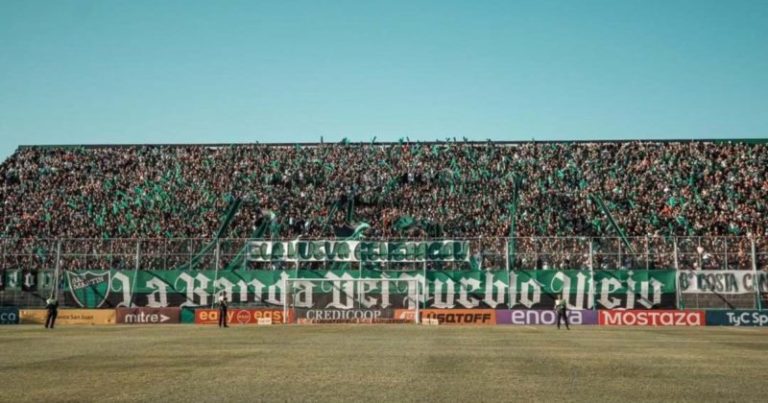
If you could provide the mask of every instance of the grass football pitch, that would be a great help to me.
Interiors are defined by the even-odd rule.
[[[715,327],[695,328],[636,328],[581,326],[568,332],[550,327],[507,326],[469,327],[394,325],[236,326],[225,329],[195,325],[62,327],[48,332],[40,326],[0,326],[0,401],[151,401],[220,402],[243,401],[422,401],[766,401],[768,397],[768,329]]]

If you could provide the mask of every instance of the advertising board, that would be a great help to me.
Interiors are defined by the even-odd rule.
[[[103,325],[116,323],[116,313],[114,309],[59,309],[56,321],[56,325]],[[20,324],[44,324],[46,319],[47,313],[46,309],[22,309],[20,312]]]
[[[768,311],[746,310],[710,310],[706,312],[706,325],[711,326],[768,326]]]
[[[556,312],[552,310],[500,310],[496,312],[496,318],[497,324],[528,325],[555,325],[557,318]],[[594,325],[598,324],[598,313],[594,310],[567,310],[569,324],[574,325]]]
[[[599,324],[605,326],[619,325],[620,326],[701,326],[705,325],[705,316],[704,311],[692,310],[604,310],[599,312]]]
[[[135,308],[120,308],[116,309],[116,323],[121,324],[175,324],[180,323],[180,308],[155,308],[137,307]]]
[[[290,323],[292,313],[289,309],[289,318],[285,318],[284,313],[282,309],[229,309],[227,313],[227,324],[238,325],[258,324],[258,319],[263,318],[271,318],[273,323],[277,324],[282,323]],[[214,325],[218,324],[219,318],[219,309],[195,309],[195,324],[205,324]]]
[[[0,307],[0,325],[19,324],[19,312],[18,308],[14,307]]]

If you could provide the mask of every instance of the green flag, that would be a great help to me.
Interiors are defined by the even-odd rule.
[[[397,219],[393,225],[394,229],[398,231],[403,231],[409,228],[414,225],[415,221],[414,220],[411,216],[401,216],[401,217]]]
[[[349,240],[357,240],[361,238],[364,234],[365,231],[370,228],[370,224],[363,222],[361,222],[355,227],[354,232],[346,239]]]

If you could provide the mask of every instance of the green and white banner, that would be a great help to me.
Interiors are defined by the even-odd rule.
[[[293,262],[412,262],[439,261],[444,262],[463,261],[468,261],[470,257],[469,241],[446,240],[442,241],[379,241],[333,240],[311,241],[295,240],[293,241],[253,241],[248,244],[248,260],[260,262],[272,262],[276,261]]]
[[[741,271],[729,270],[725,271],[706,271],[680,270],[679,275],[680,289],[682,293],[703,294],[733,295],[738,294],[753,294],[758,290],[762,293],[768,293],[768,273],[763,272]]]
[[[349,301],[371,301],[385,310],[388,301],[414,301],[417,294],[421,296],[422,308],[443,309],[466,308],[517,309],[551,309],[558,298],[564,299],[572,309],[673,309],[676,305],[676,272],[672,270],[642,271],[598,271],[594,272],[573,270],[552,271],[474,272],[429,272],[417,271],[387,273],[369,270],[296,270],[274,271],[262,270],[136,271],[90,271],[68,272],[64,279],[66,305],[86,307],[185,307],[210,306],[220,292],[225,292],[234,305],[282,306],[289,292],[293,295],[301,294],[301,308],[356,306]],[[347,281],[356,278],[387,278],[418,281],[386,282],[359,282]],[[290,290],[284,290],[284,280],[288,278],[322,279],[322,282],[296,281]]]

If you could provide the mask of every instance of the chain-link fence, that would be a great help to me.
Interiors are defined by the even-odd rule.
[[[748,237],[639,237],[617,238],[560,237],[507,238],[481,237],[455,240],[427,239],[368,239],[361,241],[306,239],[262,240],[230,239],[0,239],[0,305],[39,306],[67,281],[66,274],[104,271],[127,272],[200,271],[218,272],[247,271],[334,270],[369,272],[508,272],[560,270],[601,271],[677,271],[678,306],[689,308],[754,308],[768,305],[768,239]],[[270,254],[255,258],[254,245],[271,250]],[[287,250],[274,254],[277,243]]]

